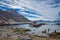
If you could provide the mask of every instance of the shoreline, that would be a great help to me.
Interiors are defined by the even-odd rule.
[[[24,39],[28,40],[26,39],[33,40],[49,40],[47,39],[52,40],[53,38],[53,40],[57,39],[58,40],[59,39],[60,40],[60,34],[59,32],[59,36],[55,34],[55,35],[52,36],[52,34],[49,36],[41,36],[28,34],[25,32],[29,31],[30,31],[30,30],[23,28],[15,28],[11,27],[13,28],[0,28],[0,39],[4,40],[2,39],[6,40],[4,39],[8,40],[12,39],[10,40],[17,40]],[[56,36],[55,38],[53,37]],[[51,35],[51,39],[50,37]],[[57,36],[58,36],[58,37],[57,38]]]

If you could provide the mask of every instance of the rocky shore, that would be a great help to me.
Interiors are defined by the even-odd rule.
[[[27,32],[31,30],[23,28],[17,28],[9,27],[11,28],[7,27],[9,28],[6,27],[4,28],[0,28],[0,40],[60,40],[60,33],[53,33],[48,35],[50,36],[40,36],[28,34]]]

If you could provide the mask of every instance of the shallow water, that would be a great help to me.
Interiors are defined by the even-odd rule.
[[[27,28],[27,29],[30,29],[32,31],[28,32],[30,34],[34,35],[35,34],[35,35],[44,35],[45,36],[47,35],[46,33],[51,33],[54,32],[56,30],[56,32],[60,32],[60,25],[49,25],[47,24],[47,25],[43,25],[39,27],[32,27],[29,24],[13,25],[13,26],[9,26],[9,27]],[[45,31],[46,30],[46,33],[42,33],[42,31]],[[48,29],[49,29],[49,32]],[[35,33],[33,34],[33,33]],[[1,27],[1,26],[0,27]],[[5,26],[4,26],[5,27]]]
[[[26,28],[31,30],[32,31],[28,32],[29,34],[36,35],[43,36],[47,36],[47,34],[45,34],[47,33],[51,33],[55,31],[56,30],[58,32],[60,32],[60,25],[43,25],[39,27],[31,27],[31,26],[27,24],[25,24],[21,25],[15,26],[21,28]],[[43,31],[47,30],[45,31],[47,32],[45,33],[42,33],[42,31]],[[49,28],[49,32],[48,30]],[[33,33],[34,33],[35,34],[33,34]]]

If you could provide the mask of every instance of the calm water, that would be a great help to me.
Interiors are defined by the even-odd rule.
[[[24,28],[31,29],[33,31],[41,31],[48,30],[49,28],[50,32],[54,32],[55,29],[57,32],[60,32],[60,25],[43,25],[39,27],[31,27],[31,26],[27,24],[24,24],[20,25],[14,27]]]
[[[60,25],[43,25],[39,27],[32,27],[28,24],[23,24],[21,25],[16,25],[12,27],[24,28],[26,28],[31,30],[31,32],[27,32],[30,34],[35,35],[40,35],[47,36],[47,34],[45,33],[43,33],[41,32],[46,30],[47,33],[51,33],[54,32],[55,29],[57,32],[60,32]],[[11,27],[13,26],[8,26]],[[49,32],[48,30],[49,28]],[[32,34],[33,33],[35,34]]]
[[[48,34],[44,33],[41,32],[46,30],[47,33],[51,33],[55,31],[56,30],[58,32],[60,32],[60,25],[43,25],[39,27],[31,27],[27,24],[25,25],[19,25],[16,27],[24,28],[31,29],[31,32],[28,32],[28,33],[33,35],[37,35],[42,36],[40,35],[47,36],[47,35]],[[49,28],[49,32],[48,30]],[[33,34],[33,33],[34,33],[35,34]]]

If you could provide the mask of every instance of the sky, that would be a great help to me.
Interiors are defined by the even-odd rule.
[[[60,20],[60,0],[0,0],[0,3],[4,3],[3,4],[8,6],[14,9],[21,9],[17,12],[24,16],[30,20],[34,21],[37,20],[48,20],[52,21],[56,20]],[[1,5],[0,4],[0,6],[1,6]]]

